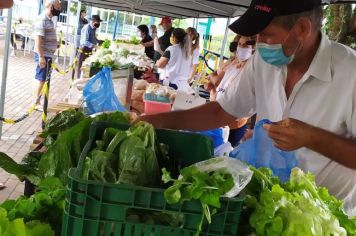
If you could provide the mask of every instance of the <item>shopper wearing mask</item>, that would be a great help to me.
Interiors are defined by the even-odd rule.
[[[148,25],[139,25],[137,28],[139,32],[141,39],[142,37],[141,44],[141,45],[145,47],[145,53],[147,57],[153,60],[154,54],[154,50],[153,43],[151,46],[151,42],[153,42],[153,40],[151,36],[149,34],[149,30],[147,26]]]
[[[189,27],[187,30],[188,35],[191,41],[191,50],[192,58],[191,73],[188,80],[188,83],[192,83],[198,67],[200,58],[200,49],[199,44],[200,36],[196,29],[192,27]]]
[[[182,91],[190,93],[192,92],[192,90],[188,83],[188,79],[191,72],[191,65],[192,61],[191,50],[191,42],[187,33],[182,28],[178,28],[173,30],[172,37],[173,45],[167,48],[160,60],[158,60],[156,64],[159,69],[164,69],[165,79],[164,84],[168,84],[173,88]]]
[[[44,84],[46,80],[50,78],[51,67],[54,54],[58,46],[58,42],[56,32],[52,18],[60,16],[61,8],[61,2],[58,0],[47,0],[45,6],[43,13],[40,15],[35,24],[35,54],[34,54],[36,65],[36,70],[34,87],[33,96],[33,101],[36,105],[36,109],[41,110],[40,102],[38,99]]]
[[[350,48],[330,40],[321,31],[323,11],[321,0],[276,0],[272,1],[262,0],[256,0],[251,2],[249,9],[237,21],[230,25],[230,29],[239,34],[246,35],[258,34],[256,48],[258,53],[249,60],[242,73],[238,84],[233,82],[226,92],[224,97],[215,102],[209,103],[194,109],[141,117],[136,121],[147,121],[159,128],[168,128],[182,130],[207,130],[222,126],[232,121],[238,117],[244,117],[257,113],[260,119],[270,119],[273,123],[264,127],[277,148],[286,151],[295,151],[299,167],[314,174],[317,185],[326,187],[331,194],[344,201],[344,208],[349,216],[356,216],[356,69],[356,53]]]
[[[172,44],[170,40],[172,33],[174,29],[172,26],[172,21],[170,17],[166,16],[162,18],[160,25],[162,27],[164,31],[164,35],[157,39],[156,37],[156,39],[154,48],[155,50],[154,61],[158,61],[163,54],[169,46],[173,45]]]
[[[225,71],[220,70],[216,73],[209,76],[210,81],[205,87],[210,93],[210,101],[215,101],[220,98],[224,96],[225,92],[233,80],[235,82],[240,79],[240,74],[249,58],[252,56],[252,47],[249,43],[251,39],[250,37],[242,37],[238,37],[237,48],[233,51],[235,54],[234,59],[230,63],[225,66]],[[237,146],[247,130],[247,125],[248,118],[241,118],[229,124],[230,130],[229,141],[233,147]]]
[[[100,22],[103,20],[101,20],[99,15],[92,15],[91,19],[91,23],[84,26],[81,32],[81,37],[79,51],[77,70],[77,78],[79,79],[80,77],[82,64],[85,59],[89,57],[90,53],[92,53],[93,49],[97,48],[97,46],[99,42],[96,36],[96,31],[100,26]]]

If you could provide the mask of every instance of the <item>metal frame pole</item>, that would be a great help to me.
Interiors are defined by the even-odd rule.
[[[115,24],[114,29],[113,36],[112,40],[115,40],[116,39],[117,29],[119,21],[119,14],[120,14],[118,10],[116,13],[115,20]]]
[[[4,115],[5,98],[6,88],[6,84],[8,73],[8,66],[10,46],[11,35],[12,17],[13,10],[11,7],[9,10],[8,8],[7,19],[7,24],[5,40],[5,44],[4,53],[3,63],[2,74],[1,88],[0,95],[0,116],[3,117]],[[1,140],[2,132],[2,122],[0,122],[0,138]]]
[[[224,54],[226,46],[228,35],[229,28],[228,27],[230,24],[231,20],[230,16],[227,20],[226,28],[223,41],[222,44],[222,48],[220,58],[220,66],[221,66],[223,62]]]
[[[68,0],[67,8],[66,25],[66,30],[65,43],[65,47],[63,64],[64,70],[66,69],[67,52],[68,47],[69,31],[69,24],[70,10],[71,0]],[[62,42],[59,43],[62,44]]]

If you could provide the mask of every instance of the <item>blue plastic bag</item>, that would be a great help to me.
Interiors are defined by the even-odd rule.
[[[85,114],[89,115],[101,112],[118,111],[125,112],[126,110],[120,103],[116,96],[113,85],[111,71],[109,67],[105,67],[91,78],[85,86],[83,91],[84,103],[83,105]]]
[[[222,128],[217,128],[212,130],[196,132],[202,135],[206,136],[212,139],[213,143],[215,149],[216,148],[223,144],[224,142],[223,136],[223,132]]]
[[[280,178],[283,183],[288,180],[292,169],[298,165],[297,160],[295,156],[295,152],[289,152],[283,151],[279,149],[274,146],[272,140],[268,136],[267,131],[263,127],[264,124],[271,124],[270,120],[262,120],[257,122],[255,127],[254,132],[253,138],[241,144],[230,153],[230,157],[236,158],[250,165],[254,166],[258,168],[263,167],[267,167],[272,169],[273,173]]]

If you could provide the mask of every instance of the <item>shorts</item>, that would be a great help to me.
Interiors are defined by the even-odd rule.
[[[39,57],[37,53],[36,54],[35,52],[34,57],[36,64],[36,70],[35,79],[40,81],[43,82],[44,82],[48,79],[46,78],[50,78],[52,69],[51,70],[52,62],[52,58],[50,57],[45,57],[45,59],[47,62],[46,66],[44,68],[40,68],[39,63]]]

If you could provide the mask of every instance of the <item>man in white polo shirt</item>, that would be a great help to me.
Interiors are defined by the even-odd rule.
[[[272,125],[265,126],[276,147],[289,151],[296,150],[299,166],[305,171],[310,171],[316,175],[317,184],[327,187],[332,194],[345,201],[345,210],[351,216],[356,216],[356,55],[354,51],[347,47],[331,41],[320,31],[322,16],[321,0],[254,0],[246,13],[230,26],[235,33],[246,36],[258,34],[257,43],[257,52],[246,66],[238,83],[231,83],[224,96],[216,101],[186,112],[176,112],[160,114],[155,116],[143,116],[138,120],[145,120],[152,123],[156,126],[177,129],[204,130],[223,126],[237,118],[251,115],[257,112],[259,118],[266,118],[276,122]]]

